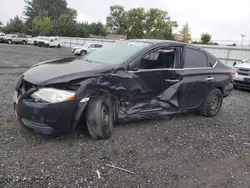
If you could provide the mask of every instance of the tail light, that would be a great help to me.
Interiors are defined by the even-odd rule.
[[[230,74],[232,76],[234,76],[236,73],[237,72],[231,71]]]
[[[232,82],[234,78],[236,73],[235,71],[232,71],[228,74],[230,74],[231,80]]]

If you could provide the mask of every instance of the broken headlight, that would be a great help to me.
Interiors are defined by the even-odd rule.
[[[33,99],[36,101],[47,102],[51,103],[55,103],[64,101],[68,101],[74,99],[75,97],[75,92],[63,90],[51,88],[42,88],[32,94],[31,97]]]

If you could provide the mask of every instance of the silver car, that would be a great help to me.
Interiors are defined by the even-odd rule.
[[[235,77],[234,75],[233,83],[235,88],[241,88],[250,89],[250,59],[248,60],[243,60],[242,63],[238,64],[235,64],[234,66],[236,70]]]
[[[26,34],[20,33],[16,34],[9,34],[5,36],[5,41],[9,44],[15,43],[16,44],[24,44],[22,45],[28,44],[28,40],[26,36]]]
[[[75,47],[72,49],[72,53],[76,54],[74,55],[79,55],[83,56],[96,50],[103,47],[105,45],[101,44],[97,44],[97,43],[95,44],[85,44],[81,46]]]

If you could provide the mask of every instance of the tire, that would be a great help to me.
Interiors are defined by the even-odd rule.
[[[201,114],[207,117],[211,117],[216,116],[219,111],[220,111],[222,104],[223,100],[223,96],[222,92],[218,89],[213,89],[208,95],[206,99],[202,105],[201,110]]]
[[[88,104],[86,112],[86,122],[88,130],[93,139],[108,139],[112,135],[114,127],[113,126],[113,112],[112,103],[110,98],[105,96],[100,96],[92,98],[91,99]]]
[[[12,40],[8,39],[10,40],[7,40],[8,45],[9,44],[12,44]]]
[[[81,57],[82,56],[84,56],[88,53],[84,50],[80,52]]]
[[[61,48],[61,45],[59,44],[58,43],[57,48]]]
[[[22,41],[22,44],[25,45],[28,43],[26,41]]]

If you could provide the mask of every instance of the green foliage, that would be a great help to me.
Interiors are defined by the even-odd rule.
[[[96,22],[98,23],[92,22],[94,23],[90,23],[87,27],[88,27],[88,30],[89,34],[100,35],[100,36],[104,36],[108,35],[106,33],[106,29],[102,23],[100,22]]]
[[[214,45],[220,45],[216,42],[211,42],[212,36],[207,33],[205,33],[201,35],[201,37],[200,41],[193,41],[192,44],[199,44]]]
[[[57,36],[76,36],[77,34],[77,25],[75,20],[73,20],[71,15],[66,14],[62,14],[59,18],[54,21],[51,27],[51,34]]]
[[[81,37],[85,38],[89,37],[89,24],[87,22],[83,22],[81,23],[77,23],[76,25],[76,29],[75,36],[77,37]]]
[[[126,35],[130,38],[146,38],[165,39],[174,40],[175,36],[172,31],[177,27],[177,22],[171,20],[167,12],[163,10],[154,8],[145,11],[144,8],[134,8],[126,12],[123,6],[115,5],[110,7],[110,13],[107,17],[107,23],[105,26],[100,22],[95,22],[91,23],[85,22],[77,23],[75,20],[77,14],[76,10],[69,8],[66,0],[25,0],[26,4],[23,12],[26,18],[25,23],[18,17],[11,19],[3,29],[6,33],[15,32],[26,32],[27,34],[38,35],[53,35],[64,36],[87,37],[91,34],[105,36],[109,33]]]
[[[3,32],[8,33],[21,33],[25,32],[26,28],[25,29],[25,25],[24,23],[20,17],[17,16],[12,19],[10,19],[6,26],[2,28]]]
[[[25,0],[26,4],[23,13],[26,17],[26,23],[30,29],[34,18],[37,16],[39,16],[40,13],[46,11],[48,15],[51,19],[51,21],[53,21],[59,18],[62,14],[66,14],[71,16],[72,19],[75,19],[77,15],[77,14],[76,10],[72,9],[67,7],[68,5],[66,0]]]
[[[129,10],[126,15],[128,23],[129,23],[129,27],[127,31],[128,36],[130,39],[137,38],[144,38],[144,26],[145,12],[144,8],[134,8],[130,10]]]
[[[178,41],[186,43],[189,43],[191,40],[191,36],[190,29],[188,24],[187,22],[179,32],[177,37]]]
[[[1,21],[0,22],[0,26],[3,25]]]
[[[51,24],[51,20],[47,13],[41,13],[40,15],[35,17],[32,23],[32,34],[33,36],[44,35],[48,35],[50,34]]]
[[[107,27],[110,33],[122,34],[126,34],[125,33],[128,26],[128,23],[126,17],[126,12],[123,6],[115,5],[110,7],[110,14],[106,17]]]
[[[159,9],[153,8],[147,11],[144,10],[144,8],[134,8],[126,12],[122,6],[115,5],[110,7],[110,13],[107,19],[107,25],[109,33],[123,34],[127,34],[129,38],[148,38],[165,39],[174,40],[173,29],[178,26],[176,21],[171,21],[170,17],[168,16],[168,12]]]
[[[162,39],[166,39],[173,40],[174,38],[172,32],[173,28],[175,28],[178,26],[176,21],[171,21],[170,17],[168,16],[168,12],[155,8],[150,8],[145,14],[145,37],[147,38]]]
[[[201,35],[201,43],[203,44],[207,44],[211,43],[211,40],[212,36],[207,33],[205,33]]]

